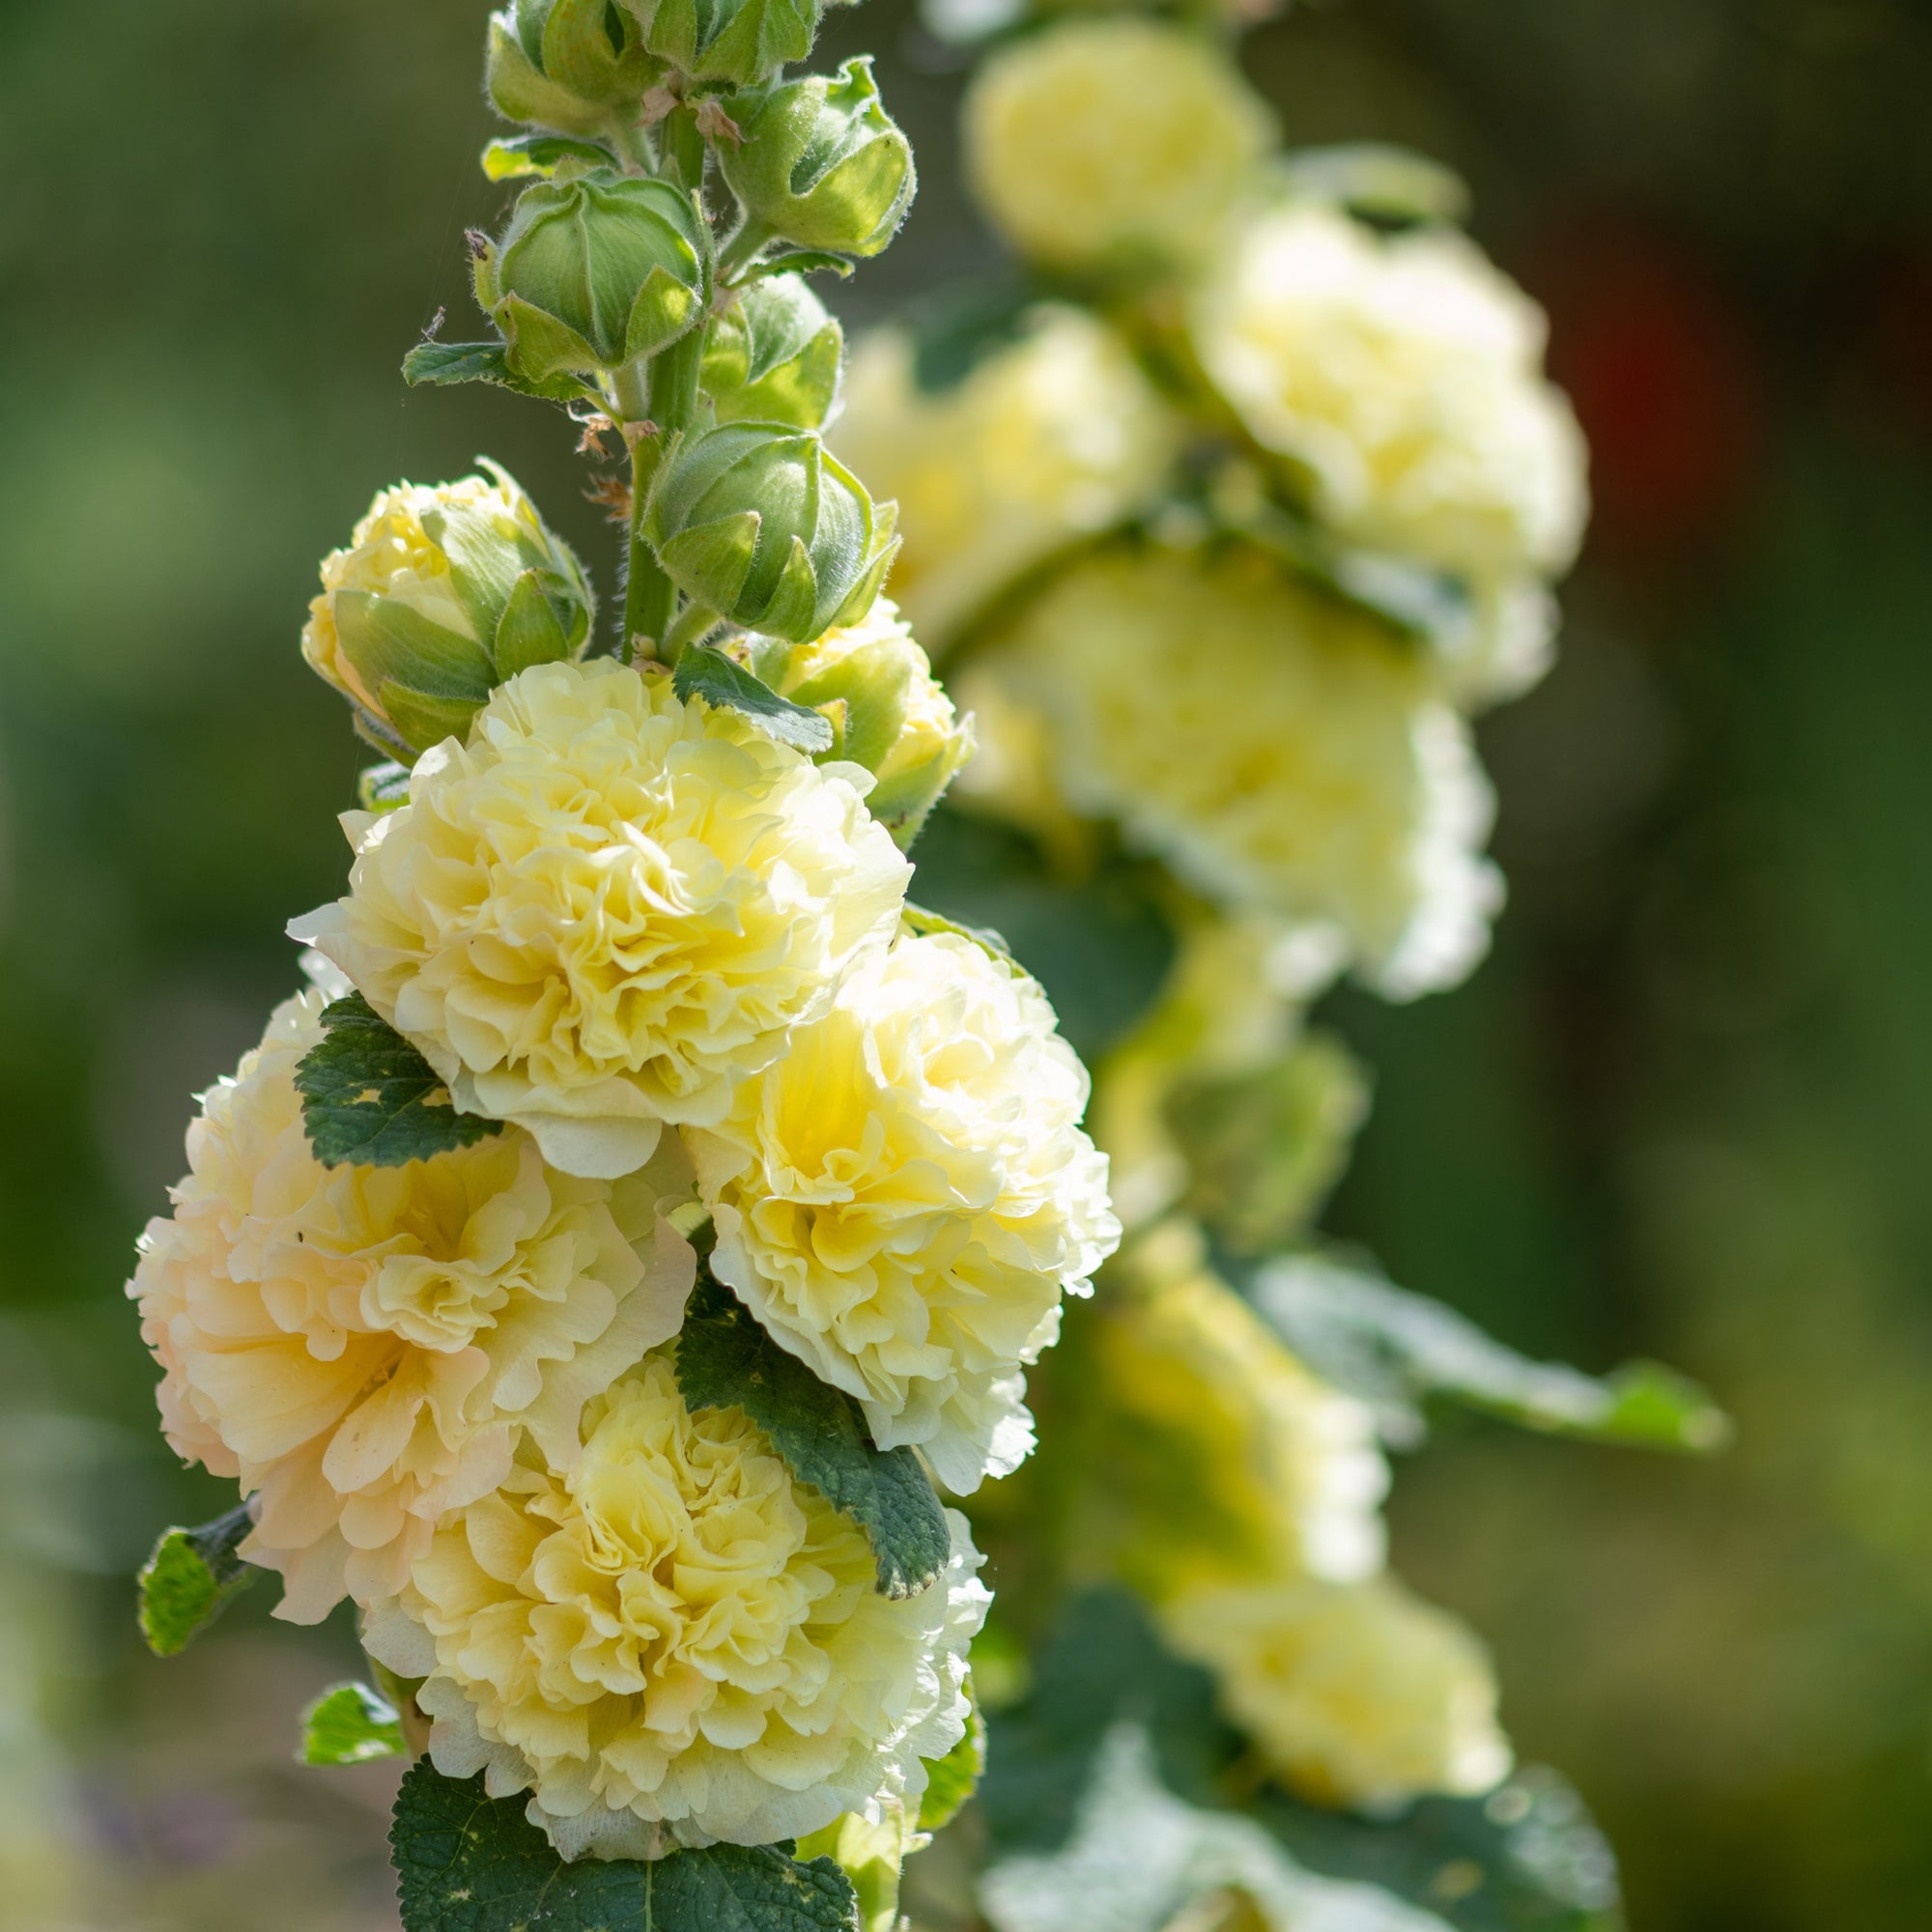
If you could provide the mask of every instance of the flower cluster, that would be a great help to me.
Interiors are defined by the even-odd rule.
[[[583,1447],[569,1467],[520,1466],[494,1492],[446,1516],[398,1600],[383,1606],[370,1627],[371,1652],[401,1676],[426,1679],[417,1700],[435,1719],[431,1746],[440,1767],[459,1776],[488,1771],[492,1789],[534,1791],[531,1811],[565,1856],[653,1857],[673,1844],[767,1843],[810,1833],[880,1797],[918,1793],[922,1759],[944,1755],[961,1733],[966,1647],[987,1605],[962,1519],[952,1516],[953,1554],[940,1580],[915,1598],[892,1601],[874,1589],[872,1550],[859,1526],[791,1476],[763,1435],[738,1411],[689,1411],[669,1358],[659,1350],[593,1399],[583,1413]]]
[[[347,1594],[368,1612],[375,1654],[423,1687],[438,1767],[520,1791],[565,1856],[654,1856],[675,1846],[798,1836],[878,1801],[910,1801],[964,1725],[962,1651],[985,1605],[962,1522],[942,1577],[910,1600],[881,1597],[867,1533],[797,1478],[740,1409],[687,1409],[673,1363],[697,1260],[687,1235],[710,1222],[713,1268],[780,1347],[855,1401],[878,1450],[916,1446],[956,1492],[1013,1467],[1033,1444],[1023,1377],[1117,1237],[1103,1160],[1079,1127],[1089,1085],[1036,983],[978,942],[900,928],[909,867],[867,803],[876,770],[797,750],[732,706],[677,694],[669,673],[599,659],[535,665],[498,687],[468,729],[417,758],[404,802],[344,819],[355,854],[346,895],[298,925],[332,992],[355,990],[443,1083],[456,1115],[497,1130],[399,1165],[324,1164],[305,1114],[299,1068],[323,1039],[328,993],[314,989],[279,1009],[261,1047],[206,1098],[172,1215],[150,1227],[135,1282],[171,1442],[251,1495],[257,1522],[242,1554],[284,1575],[283,1616],[311,1622]],[[840,716],[887,776],[949,757],[959,728],[891,610],[785,661],[794,690],[850,671]],[[897,667],[884,729],[871,710],[881,651]]]
[[[1392,205],[1389,187],[1420,177],[1357,151],[1278,156],[1273,120],[1213,37],[1192,22],[1093,16],[1052,19],[991,52],[969,88],[962,122],[968,178],[990,222],[1057,294],[988,328],[982,294],[952,330],[886,328],[860,342],[838,445],[897,490],[901,596],[946,650],[980,740],[954,798],[1030,838],[1048,873],[1090,875],[1125,849],[1176,948],[1158,993],[1096,1061],[1094,1122],[1131,1242],[1074,1322],[1051,1397],[1060,1433],[1030,1487],[981,1506],[991,1534],[1034,1508],[1051,1514],[1061,1572],[1124,1581],[1155,1609],[1168,1644],[1214,1672],[1224,1709],[1280,1778],[1318,1802],[1375,1809],[1418,1793],[1485,1790],[1508,1769],[1491,1668],[1477,1639],[1386,1575],[1378,1506],[1387,1480],[1373,1411],[1301,1362],[1217,1267],[1302,1244],[1367,1110],[1367,1078],[1342,1045],[1305,1023],[1309,1004],[1344,970],[1394,1000],[1456,985],[1483,956],[1504,887],[1486,852],[1494,807],[1469,721],[1542,674],[1554,632],[1550,584],[1575,557],[1586,511],[1582,444],[1566,402],[1542,375],[1542,315],[1445,217],[1446,198]]]
[[[1533,303],[1431,208],[1387,233],[1388,209],[1364,186],[1381,225],[1356,217],[1348,167],[1278,165],[1271,117],[1218,45],[1194,28],[1138,17],[1061,19],[1000,49],[976,75],[963,113],[970,175],[987,213],[1017,253],[1077,295],[1021,315],[1015,330],[922,339],[889,328],[860,342],[838,442],[897,489],[905,561],[896,588],[942,647],[964,636],[987,652],[965,672],[986,753],[961,800],[1047,830],[1065,817],[1111,822],[1217,903],[1342,931],[1340,959],[1398,998],[1456,982],[1481,954],[1502,895],[1482,852],[1492,814],[1464,716],[1523,690],[1548,668],[1555,625],[1549,585],[1575,556],[1586,513],[1583,448],[1569,406],[1540,372],[1545,323]],[[1091,553],[1097,537],[1151,535],[1159,552]]]
[[[475,238],[475,290],[495,340],[416,348],[412,382],[484,381],[577,409],[588,454],[614,429],[632,462],[623,614],[607,651],[587,574],[506,474],[387,491],[324,569],[302,650],[391,762],[364,773],[345,892],[290,928],[310,947],[311,987],[276,1010],[262,1044],[204,1098],[171,1212],[150,1225],[132,1283],[174,1448],[242,1487],[247,1522],[222,1548],[283,1578],[280,1616],[314,1623],[347,1597],[436,1774],[520,1798],[561,1858],[659,1858],[725,1844],[771,1847],[846,1826],[909,1838],[932,1764],[960,1747],[971,1719],[965,1654],[989,1603],[966,1522],[938,1499],[1012,1469],[1034,1444],[1025,1378],[1119,1238],[1103,1158],[1080,1126],[1090,1089],[1039,986],[993,946],[934,929],[906,904],[909,844],[975,744],[909,625],[882,596],[895,517],[822,441],[843,354],[838,324],[767,249],[866,257],[890,242],[914,190],[910,151],[860,58],[829,77],[781,73],[809,52],[817,11],[527,2],[493,22],[488,86],[498,110],[537,131],[491,150],[493,175],[526,180],[497,235]],[[710,142],[737,218],[717,228],[701,195]]]

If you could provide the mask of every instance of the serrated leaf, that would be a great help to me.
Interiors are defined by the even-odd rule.
[[[399,1714],[388,1702],[365,1685],[351,1681],[333,1686],[310,1703],[302,1713],[302,1742],[298,1761],[313,1766],[335,1767],[380,1760],[406,1754]]]
[[[164,1532],[138,1577],[138,1622],[149,1648],[159,1657],[177,1655],[264,1572],[235,1553],[254,1525],[245,1504],[196,1529],[173,1527]]]
[[[849,278],[854,271],[854,263],[844,256],[821,250],[799,249],[785,252],[758,263],[745,271],[742,280],[748,282],[780,273],[807,274],[828,270],[842,279]]]
[[[534,176],[549,179],[567,161],[576,161],[589,167],[610,167],[617,165],[617,156],[599,143],[542,133],[492,140],[482,154],[482,169],[490,181],[498,183]]]
[[[304,1126],[317,1158],[325,1165],[397,1166],[470,1145],[500,1130],[501,1122],[455,1111],[440,1077],[412,1044],[374,1012],[359,993],[328,1005],[321,1016],[326,1036],[298,1063],[294,1081],[302,1097]]]
[[[1430,1395],[1447,1397],[1526,1428],[1605,1442],[1696,1453],[1722,1447],[1731,1431],[1727,1417],[1694,1382],[1661,1365],[1639,1360],[1599,1378],[1560,1364],[1532,1361],[1490,1337],[1460,1314],[1427,1297],[1400,1290],[1364,1267],[1313,1254],[1279,1258],[1251,1270],[1244,1284],[1255,1306],[1293,1350],[1321,1377],[1375,1406],[1386,1436],[1399,1443],[1414,1442],[1425,1431],[1420,1404]]]
[[[542,379],[529,379],[512,370],[504,343],[446,344],[433,341],[416,344],[406,356],[402,373],[410,386],[440,386],[480,382],[542,400],[568,402],[582,399],[598,400],[597,390],[574,375],[561,374]]]
[[[1621,1932],[1624,1924],[1615,1855],[1574,1790],[1554,1771],[1526,1766],[1486,1798],[1424,1798],[1394,1820],[1371,1820],[1308,1805],[1276,1791],[1264,1795],[1258,1807],[1261,1819],[1296,1859],[1313,1871],[1372,1884],[1427,1907],[1460,1932]]]
[[[731,1293],[712,1277],[707,1266],[699,1275],[677,1345],[677,1376],[685,1401],[692,1409],[739,1406],[765,1433],[799,1481],[809,1484],[866,1528],[876,1555],[879,1591],[895,1599],[915,1595],[932,1583],[949,1559],[951,1537],[944,1511],[920,1461],[909,1447],[881,1452],[872,1444],[858,1406],[848,1395],[820,1381],[805,1364],[777,1346]]]
[[[676,695],[685,700],[696,695],[712,705],[732,708],[753,719],[771,735],[811,755],[831,750],[835,735],[829,720],[780,696],[725,653],[709,644],[686,648],[675,668],[673,682]]]
[[[995,1865],[980,1885],[980,1905],[995,1932],[1151,1932],[1181,1924],[1250,1924],[1275,1932],[1321,1926],[1348,1932],[1450,1932],[1444,1919],[1364,1884],[1319,1874],[1299,1864],[1261,1824],[1237,1813],[1187,1804],[1162,1785],[1151,1740],[1144,1727],[1123,1721],[1109,1729],[1069,1841],[1055,1854],[1018,1854]]]
[[[921,1801],[917,1825],[922,1833],[936,1833],[952,1822],[975,1793],[986,1767],[987,1734],[969,1677],[966,1689],[969,1701],[967,1728],[959,1741],[944,1758],[925,1761],[929,1780]]]
[[[481,1775],[465,1782],[444,1778],[424,1759],[405,1774],[390,1834],[405,1932],[858,1932],[857,1905],[850,1883],[830,1858],[801,1862],[774,1847],[716,1846],[647,1861],[585,1860],[567,1865],[525,1816],[522,1799],[490,1800]]]

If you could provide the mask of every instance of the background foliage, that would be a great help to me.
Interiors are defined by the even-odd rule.
[[[1932,26],[1903,0],[1352,0],[1295,12],[1249,42],[1250,65],[1298,141],[1391,137],[1441,154],[1473,181],[1479,236],[1554,312],[1555,358],[1595,443],[1599,514],[1554,677],[1485,727],[1514,897],[1492,962],[1459,993],[1397,1010],[1344,994],[1331,1014],[1378,1072],[1377,1111],[1327,1224],[1527,1351],[1600,1365],[1641,1351],[1698,1374],[1737,1415],[1739,1446],[1712,1465],[1618,1456],[1452,1420],[1400,1476],[1393,1507],[1398,1563],[1496,1642],[1519,1746],[1573,1774],[1622,1853],[1634,1923],[1649,1932],[1919,1927],[1932,1906],[1932,1336],[1931,842],[1924,832],[1932,683]],[[291,1932],[392,1924],[382,1832],[394,1769],[299,1770],[290,1712],[345,1670],[349,1631],[263,1641],[258,1597],[206,1641],[234,1678],[217,1704],[205,1656],[165,1667],[139,1654],[127,1583],[158,1522],[214,1515],[221,1486],[176,1473],[152,1425],[151,1370],[120,1294],[133,1235],[178,1172],[186,1095],[231,1065],[294,975],[280,923],[337,886],[346,853],[327,828],[360,759],[295,645],[315,565],[384,482],[453,476],[489,446],[589,555],[611,556],[559,422],[486,391],[410,395],[393,370],[440,305],[468,331],[462,233],[497,208],[472,160],[492,124],[472,91],[481,0],[16,2],[0,14],[0,424],[1,1070],[8,1153],[0,1173],[0,1875],[26,1926],[240,1927],[270,1876]],[[921,155],[923,193],[903,242],[859,280],[849,321],[991,259],[953,182],[950,59],[890,0],[832,20],[827,55],[881,47],[884,88]],[[37,1731],[62,1741],[61,1776],[37,1772]]]

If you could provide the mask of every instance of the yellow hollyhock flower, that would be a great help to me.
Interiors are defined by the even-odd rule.
[[[595,1178],[620,1177],[650,1159],[664,1122],[716,1122],[739,1085],[781,1055],[793,1029],[823,1014],[852,966],[889,941],[901,906],[910,867],[863,803],[869,776],[854,765],[818,765],[732,711],[676,697],[669,678],[600,660],[535,667],[497,691],[463,745],[438,746],[415,764],[408,806],[379,817],[352,812],[343,819],[356,853],[347,896],[291,926],[343,969],[379,1013],[413,1042],[447,1084],[458,1108],[526,1126],[554,1167]]]
[[[527,1813],[565,1857],[654,1857],[677,1845],[759,1844],[804,1835],[883,1798],[917,1802],[927,1776],[922,1760],[943,1756],[964,1735],[966,1651],[989,1602],[963,1520],[953,1514],[951,1564],[920,1596],[892,1600],[875,1589],[875,1554],[856,1523],[792,1477],[764,1435],[737,1409],[688,1411],[668,1350],[651,1355],[584,1410],[582,1448],[566,1470],[526,1462],[497,1491],[448,1517],[398,1600],[376,1610],[366,1632],[371,1653],[404,1677],[425,1679],[417,1700],[432,1717],[431,1758],[446,1776],[486,1775],[492,1795],[530,1792]]]
[[[1120,1235],[1106,1194],[1106,1163],[1079,1126],[1089,1083],[1037,983],[969,940],[946,935],[901,938],[882,960],[852,980],[825,1019],[796,1033],[787,1056],[743,1089],[728,1119],[687,1137],[718,1235],[711,1265],[781,1346],[859,1401],[879,1447],[918,1444],[947,1487],[961,1494],[1016,1466],[1033,1444],[1022,1372],[1058,1335],[1062,1293],[1080,1293]]]
[[[641,1352],[677,1332],[696,1268],[691,1248],[659,1214],[660,1192],[684,1193],[674,1175],[641,1174],[615,1183],[576,1179],[547,1167],[530,1136],[511,1128],[463,1149],[394,1168],[322,1167],[308,1144],[293,1074],[321,1035],[323,993],[310,991],[277,1009],[260,1046],[208,1094],[188,1136],[189,1176],[173,1191],[173,1212],[149,1224],[129,1293],[140,1305],[143,1336],[164,1371],[158,1401],[170,1444],[257,1498],[258,1523],[242,1553],[284,1576],[282,1617],[316,1622],[345,1594],[363,1604],[398,1590],[443,1513],[485,1495],[509,1474],[517,1445],[527,1436],[567,1463],[582,1405]]]

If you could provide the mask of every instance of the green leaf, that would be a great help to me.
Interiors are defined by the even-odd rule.
[[[567,1865],[525,1816],[522,1799],[489,1800],[481,1775],[465,1782],[445,1778],[421,1759],[403,1777],[390,1835],[405,1932],[857,1932],[857,1908],[851,1885],[833,1861],[824,1857],[804,1864],[776,1848],[720,1845],[647,1861],[586,1860]]]
[[[455,1112],[440,1078],[412,1045],[375,1013],[359,993],[332,1003],[321,1015],[326,1037],[299,1062],[294,1078],[303,1102],[304,1126],[317,1157],[324,1165],[397,1166],[464,1147],[501,1130],[499,1122]]]
[[[1247,1273],[1246,1289],[1254,1304],[1294,1352],[1321,1376],[1375,1406],[1386,1436],[1399,1443],[1414,1442],[1425,1432],[1420,1404],[1430,1395],[1443,1396],[1532,1430],[1613,1443],[1701,1454],[1721,1447],[1730,1437],[1730,1421],[1697,1384],[1662,1366],[1639,1360],[1599,1379],[1563,1365],[1531,1361],[1493,1340],[1464,1318],[1432,1299],[1397,1289],[1367,1268],[1312,1253],[1273,1260]]]
[[[1083,876],[1070,878],[1049,864],[1032,840],[1015,832],[943,807],[928,817],[919,841],[914,890],[921,903],[966,928],[999,931],[1019,962],[1042,983],[1060,1018],[1062,1034],[1091,1065],[1145,1014],[1159,996],[1174,958],[1174,938],[1159,906],[1160,875],[1155,868],[1115,856],[1104,856]]]
[[[1260,1818],[1298,1861],[1322,1874],[1372,1884],[1428,1908],[1460,1932],[1621,1932],[1624,1923],[1615,1856],[1574,1790],[1554,1772],[1532,1765],[1482,1799],[1421,1799],[1395,1821],[1374,1821],[1313,1806],[1273,1791],[1259,1802]]]
[[[841,279],[849,278],[854,271],[853,262],[842,255],[821,250],[800,249],[784,252],[757,263],[746,271],[742,279],[747,282],[781,273],[807,274],[828,270]]]
[[[1408,149],[1385,144],[1364,142],[1300,149],[1284,156],[1280,168],[1295,192],[1335,203],[1377,224],[1401,226],[1428,222],[1458,222],[1467,217],[1471,198],[1464,180],[1443,164]]]
[[[507,346],[502,342],[451,344],[430,341],[417,344],[405,358],[402,375],[411,386],[440,386],[480,382],[543,400],[568,402],[582,399],[599,400],[596,389],[574,375],[563,374],[533,380],[512,370],[507,357]]]
[[[690,1408],[739,1407],[767,1435],[797,1479],[813,1487],[866,1528],[876,1554],[879,1591],[895,1599],[916,1595],[932,1583],[949,1559],[951,1538],[945,1514],[923,1467],[910,1447],[881,1452],[870,1441],[860,1407],[848,1395],[820,1381],[805,1364],[777,1346],[733,1294],[712,1277],[707,1265],[700,1273],[677,1346],[677,1378]]]
[[[298,1761],[310,1765],[330,1767],[356,1764],[404,1755],[406,1749],[398,1712],[371,1688],[352,1680],[329,1688],[302,1712],[302,1743]]]
[[[198,1529],[170,1528],[162,1535],[138,1577],[138,1623],[152,1652],[162,1658],[179,1654],[241,1594],[265,1573],[235,1553],[254,1526],[245,1504]]]
[[[1010,345],[1020,337],[1027,316],[1045,292],[1029,282],[1011,279],[988,290],[979,285],[956,288],[938,297],[919,319],[914,335],[913,373],[918,389],[926,394],[942,393],[962,384],[983,358]]]
[[[901,928],[917,936],[947,934],[968,940],[1004,963],[1014,964],[1013,955],[1001,935],[991,928],[969,926],[921,906],[906,901],[901,910]]]
[[[1301,1864],[1254,1818],[1183,1802],[1161,1783],[1152,1740],[1144,1726],[1124,1721],[1109,1730],[1068,1842],[1055,1854],[1019,1854],[997,1863],[980,1884],[980,1903],[994,1932],[1153,1932],[1182,1923],[1347,1927],[1349,1932],[1450,1932],[1445,1920],[1360,1883],[1320,1875]]]
[[[978,1796],[993,1845],[1002,1852],[1057,1851],[1075,1829],[1079,1804],[1108,1735],[1124,1719],[1143,1726],[1151,1740],[1165,1785],[1191,1802],[1209,1802],[1239,1745],[1216,1714],[1213,1680],[1206,1671],[1167,1651],[1137,1601],[1117,1588],[1087,1591],[1068,1604],[1037,1662],[1032,1692],[1012,1708],[988,1714],[987,1771]]]
[[[490,181],[497,183],[533,176],[549,179],[567,161],[576,161],[589,167],[610,167],[617,165],[617,156],[603,144],[542,133],[490,141],[482,156],[482,169]]]
[[[730,707],[750,717],[774,737],[812,755],[831,750],[835,735],[829,720],[781,696],[723,651],[707,644],[686,648],[676,667],[672,685],[680,699],[698,696],[714,706]]]
[[[397,761],[391,760],[365,768],[357,777],[357,798],[360,809],[372,812],[385,812],[399,809],[409,802],[410,768]]]
[[[967,1690],[970,1707],[966,1731],[956,1746],[943,1758],[925,1761],[929,1780],[921,1801],[917,1824],[922,1833],[936,1833],[952,1822],[975,1792],[986,1766],[986,1728],[968,1678]]]

